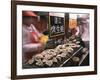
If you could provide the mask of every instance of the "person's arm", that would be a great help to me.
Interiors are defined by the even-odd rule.
[[[40,38],[42,34],[43,36],[43,34],[38,31],[32,23],[31,25],[33,29],[37,34]]]
[[[75,34],[76,36],[79,35],[79,28],[78,25],[76,29],[77,31]]]
[[[32,43],[31,40],[31,36],[29,31],[23,27],[23,36],[21,37],[23,37],[22,41],[23,39],[22,44],[23,52],[33,52],[41,50],[43,45],[40,43]]]
[[[28,44],[24,44],[23,47],[23,51],[26,52],[34,52],[39,51],[42,46],[41,43],[30,43]]]

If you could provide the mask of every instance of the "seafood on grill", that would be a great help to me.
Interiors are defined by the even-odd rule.
[[[81,46],[79,44],[71,43],[65,43],[67,44],[58,45],[56,48],[52,49],[47,49],[40,53],[35,55],[33,55],[32,59],[28,60],[28,64],[30,65],[31,64],[38,66],[42,66],[40,67],[45,66],[49,66],[49,67],[53,66],[53,64],[57,63],[55,64],[59,63],[60,60],[60,63],[62,59],[66,58],[66,59],[70,57],[71,55],[72,52],[73,54],[74,49],[72,48],[79,47]]]
[[[37,66],[43,66],[44,65],[42,60],[38,60],[36,63]]]
[[[27,63],[28,64],[33,64],[34,63],[34,59],[29,59]]]

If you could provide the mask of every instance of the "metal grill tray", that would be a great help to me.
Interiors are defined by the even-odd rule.
[[[70,59],[80,52],[83,48],[84,47],[80,47],[78,48],[74,48],[74,49],[73,53],[70,53],[70,56],[65,58],[62,58],[60,62],[59,60],[59,63],[55,63],[50,67],[46,66],[40,67],[41,66],[37,66],[34,64],[30,65],[28,64],[24,64],[23,66],[24,70],[26,68],[30,69],[28,68],[45,68],[58,67],[62,67],[66,64],[67,64],[68,61],[70,61]]]

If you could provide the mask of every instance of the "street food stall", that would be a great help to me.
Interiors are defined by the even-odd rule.
[[[42,68],[46,67],[44,68],[51,67],[60,67],[77,66],[84,66],[89,65],[89,51],[85,46],[84,48],[83,43],[80,37],[75,35],[71,32],[71,34],[70,34],[69,30],[73,30],[73,29],[77,28],[78,23],[77,21],[77,17],[74,15],[75,18],[70,17],[69,14],[64,15],[64,13],[56,13],[52,12],[54,13],[48,13],[49,17],[47,17],[49,23],[47,24],[48,26],[48,30],[47,30],[49,34],[43,35],[40,40],[41,42],[45,42],[46,43],[45,46],[44,50],[32,56],[32,58],[26,61],[26,62],[23,66],[23,68]],[[69,24],[67,24],[66,25],[66,20],[67,22],[68,23],[69,21]],[[69,32],[69,33],[65,33],[68,32]],[[41,14],[40,12],[39,14]],[[69,27],[66,27],[67,26]],[[69,35],[71,36],[68,36]]]
[[[78,38],[73,39],[75,38],[73,36],[71,37],[68,39],[67,39],[65,43],[61,45],[59,45],[52,49],[46,49],[40,53],[37,54],[32,56],[32,58],[27,61],[24,68],[37,68],[42,67],[40,68],[49,67],[63,67],[74,66],[89,65],[88,61],[84,64],[83,64],[85,59],[89,60],[87,59],[89,58],[87,58],[89,54],[89,52],[87,48],[85,48],[81,45],[80,44],[80,40],[79,42]]]

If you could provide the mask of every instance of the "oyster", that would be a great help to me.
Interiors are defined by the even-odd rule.
[[[82,51],[84,54],[88,49],[87,48],[83,48]]]
[[[52,55],[46,54],[44,58],[48,60],[52,58],[54,56]]]
[[[38,54],[34,56],[35,61],[39,61],[39,60],[43,59],[43,55],[42,54]]]
[[[44,63],[48,66],[52,66],[53,64],[53,60],[48,60]]]
[[[71,59],[75,62],[79,62],[80,58],[79,60],[79,57],[74,57]]]
[[[61,61],[61,55],[57,55],[56,58],[57,60]]]
[[[27,63],[29,64],[33,64],[34,63],[34,59],[29,59]]]
[[[52,60],[53,60],[53,62],[57,63],[58,61],[55,56]]]
[[[36,63],[37,66],[43,66],[44,65],[43,62],[44,61],[38,60]]]

